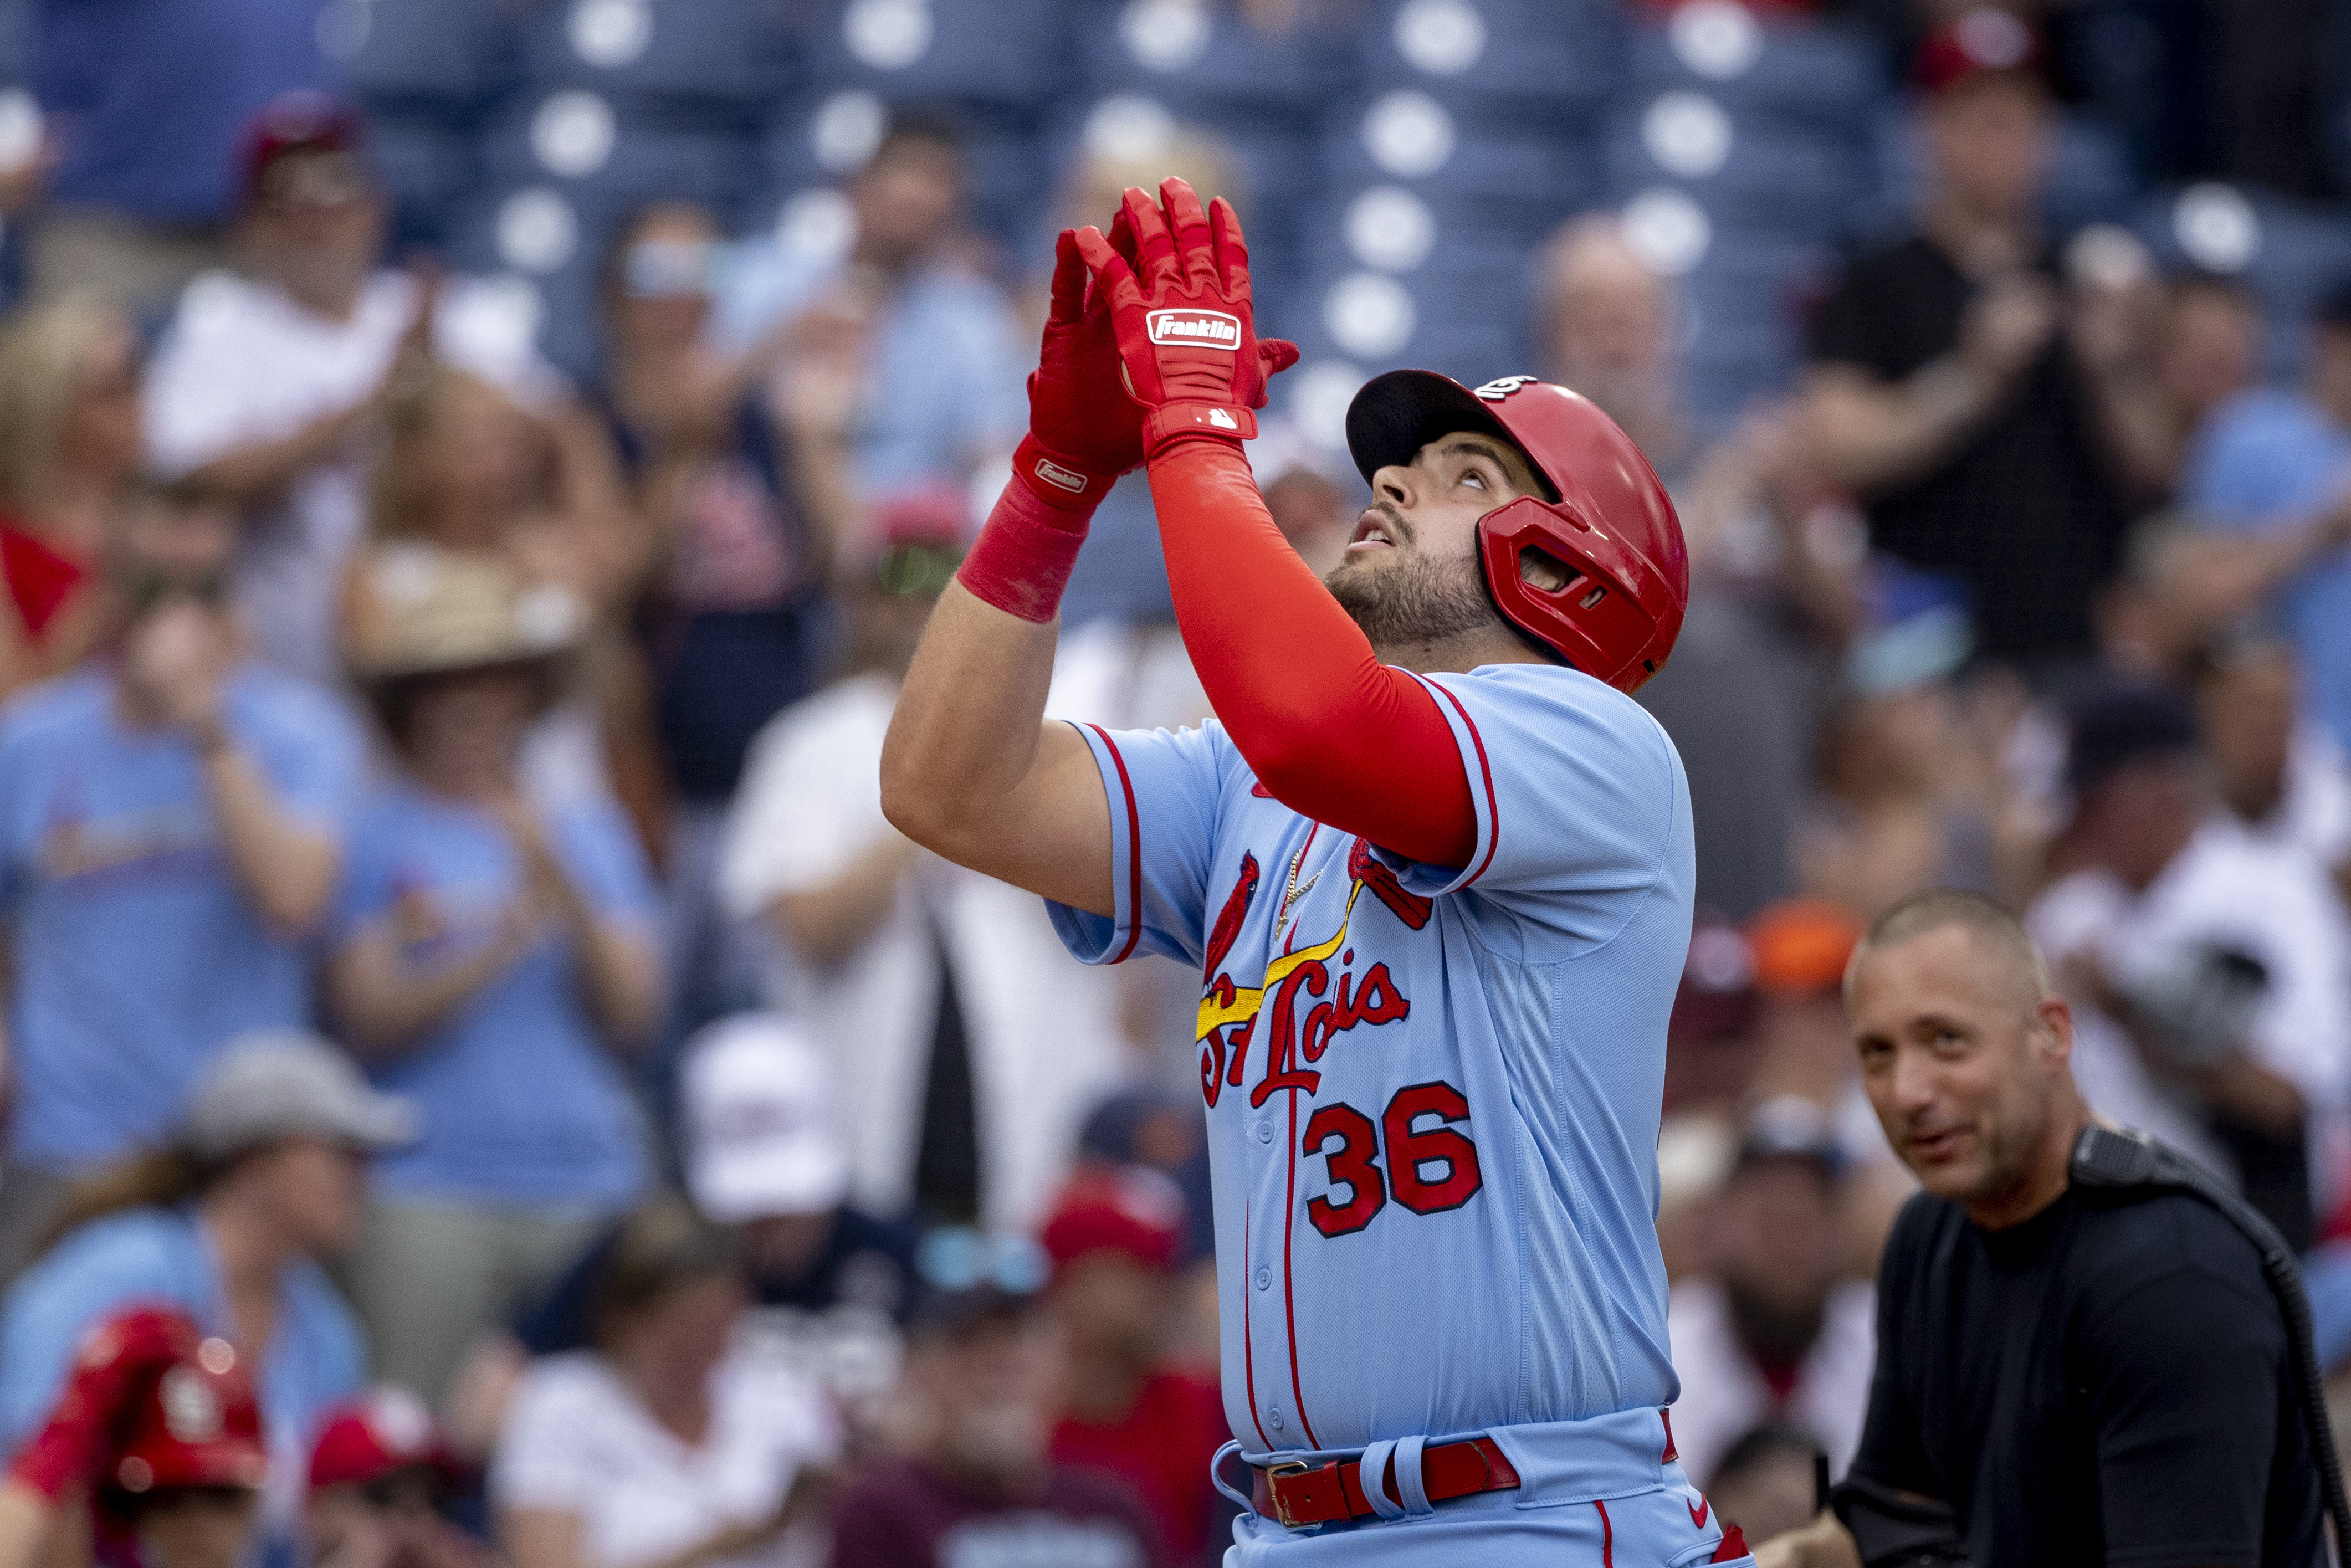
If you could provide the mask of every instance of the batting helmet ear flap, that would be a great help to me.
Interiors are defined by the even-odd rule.
[[[1682,619],[1680,598],[1643,553],[1583,518],[1573,504],[1524,497],[1486,514],[1478,524],[1480,566],[1489,590],[1506,620],[1559,653],[1573,666],[1629,694],[1660,669],[1677,635]]]

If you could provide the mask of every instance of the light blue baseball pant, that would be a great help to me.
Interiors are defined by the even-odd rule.
[[[1690,1568],[1719,1562],[1726,1568],[1751,1568],[1752,1558],[1731,1538],[1674,1458],[1667,1418],[1657,1410],[1639,1409],[1587,1420],[1487,1428],[1520,1474],[1521,1485],[1404,1511],[1399,1517],[1292,1530],[1269,1517],[1247,1511],[1236,1521],[1224,1568]],[[1288,1451],[1242,1457],[1259,1465],[1361,1458],[1362,1450]],[[1400,1474],[1398,1490],[1410,1497],[1421,1490]],[[1428,1438],[1431,1446],[1478,1433]],[[1220,1468],[1217,1484],[1236,1497]],[[1228,1444],[1220,1466],[1238,1447]]]

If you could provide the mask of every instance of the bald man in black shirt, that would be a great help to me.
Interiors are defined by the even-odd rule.
[[[1865,1435],[1847,1485],[1895,1506],[1921,1500],[1948,1506],[1960,1547],[1976,1568],[2309,1568],[2324,1563],[2322,1494],[2300,1404],[2284,1317],[2250,1239],[2213,1206],[2184,1192],[2123,1192],[2072,1184],[2068,1157],[2091,1116],[2070,1076],[2071,1016],[2022,928],[2005,909],[1975,894],[1938,892],[1914,896],[1881,917],[1852,960],[1846,998],[1865,1088],[1892,1146],[1925,1187],[1898,1218],[1879,1271],[1878,1359]],[[1826,1514],[1758,1551],[1760,1568],[1854,1568],[1865,1560],[1853,1531]]]

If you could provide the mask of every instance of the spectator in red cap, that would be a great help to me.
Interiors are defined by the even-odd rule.
[[[423,1401],[406,1389],[385,1384],[331,1409],[322,1424],[310,1457],[305,1521],[312,1568],[486,1568],[491,1559],[486,1548],[444,1521],[439,1511],[447,1499],[455,1470],[442,1433]]]
[[[0,1568],[27,1568],[53,1559],[53,1531],[79,1500],[86,1500],[93,1557],[108,1568],[240,1568],[255,1544],[260,1494],[269,1469],[259,1412],[244,1360],[224,1338],[204,1336],[192,1320],[164,1308],[138,1308],[99,1322],[85,1336],[63,1393],[42,1427],[16,1452],[0,1491]]]
[[[1220,1504],[1208,1475],[1215,1454],[1229,1435],[1215,1375],[1170,1364],[1170,1343],[1184,1301],[1176,1271],[1185,1215],[1180,1191],[1156,1171],[1133,1166],[1085,1177],[1065,1191],[1041,1233],[1054,1267],[1048,1296],[1067,1361],[1063,1407],[1052,1431],[1050,1454],[1060,1465],[1108,1471],[1130,1485],[1151,1511],[1171,1563],[1207,1563]]]
[[[533,313],[509,292],[481,282],[402,274],[381,267],[388,208],[365,157],[362,124],[353,110],[317,92],[296,92],[273,100],[247,127],[241,154],[244,206],[234,235],[242,269],[204,274],[188,287],[150,366],[145,409],[150,464],[166,477],[188,479],[244,515],[246,536],[231,584],[266,659],[322,682],[340,677],[332,615],[341,570],[362,525],[361,464],[381,405],[415,384],[436,360],[544,403],[555,382],[533,347]]]
[[[2055,131],[2036,35],[2012,13],[1979,8],[1937,28],[1918,53],[1916,72],[1928,169],[1925,199],[1912,235],[1855,261],[1813,321],[1804,413],[1823,466],[1864,502],[1874,545],[1921,569],[1954,577],[1970,592],[1982,655],[2031,666],[2086,655],[2092,644],[2091,591],[2112,572],[2127,515],[2105,436],[2108,367],[2091,366],[2071,331],[2036,206]]]

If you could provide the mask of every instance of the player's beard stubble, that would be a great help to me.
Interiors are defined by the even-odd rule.
[[[1436,560],[1417,546],[1417,530],[1391,506],[1375,502],[1398,542],[1386,550],[1344,559],[1322,580],[1378,653],[1435,643],[1488,627],[1499,618],[1479,575],[1474,552],[1452,559]]]

